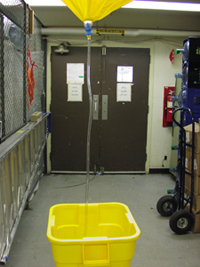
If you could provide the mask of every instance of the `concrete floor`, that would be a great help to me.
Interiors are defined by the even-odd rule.
[[[89,193],[89,202],[120,202],[128,205],[133,215],[141,230],[141,237],[136,241],[135,255],[132,260],[131,267],[175,267],[179,266],[183,267],[187,266],[194,267],[200,266],[200,234],[194,234],[191,232],[185,235],[177,235],[172,232],[169,226],[169,218],[162,217],[157,213],[156,206],[158,199],[162,196],[166,194],[167,189],[174,189],[174,181],[170,175],[166,174],[151,174],[149,175],[109,175],[97,176],[90,182]],[[52,258],[51,245],[46,237],[46,233],[49,209],[52,205],[60,203],[83,203],[85,200],[85,185],[66,188],[86,181],[84,175],[46,175],[41,179],[39,188],[35,196],[29,205],[29,210],[25,210],[22,216],[7,262],[6,267],[54,267],[55,264]]]

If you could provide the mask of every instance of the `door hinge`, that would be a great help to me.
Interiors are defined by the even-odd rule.
[[[105,56],[106,56],[106,46],[102,46],[102,55]]]

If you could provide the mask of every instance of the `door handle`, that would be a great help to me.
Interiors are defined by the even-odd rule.
[[[94,111],[96,114],[97,110],[97,99],[96,98],[94,99],[95,109]]]
[[[108,118],[108,95],[102,95],[102,120],[107,120]]]
[[[99,105],[99,95],[93,95],[93,120],[98,120],[99,114],[99,107],[98,109]]]

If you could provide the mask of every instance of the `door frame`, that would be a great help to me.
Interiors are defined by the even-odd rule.
[[[150,54],[149,75],[149,85],[148,106],[149,108],[147,116],[147,130],[146,151],[147,157],[145,165],[145,173],[148,174],[149,172],[150,164],[151,136],[151,132],[152,110],[151,106],[153,99],[153,80],[154,58],[154,45],[152,44],[144,45],[146,44],[129,44],[127,45],[122,42],[106,42],[106,41],[100,45],[93,45],[91,46],[98,47],[102,47],[103,45],[109,47],[133,48],[146,48],[150,49]],[[57,46],[61,43],[59,42],[54,42],[48,41],[47,44],[47,81],[46,88],[47,86],[46,93],[46,102],[47,112],[50,112],[51,98],[51,47],[53,46]],[[47,163],[46,161],[47,169],[47,173],[50,174],[51,172],[51,135],[50,133],[47,143]],[[81,44],[84,41],[80,40]],[[83,46],[87,47],[87,44]],[[75,46],[80,46],[78,45],[72,45]]]

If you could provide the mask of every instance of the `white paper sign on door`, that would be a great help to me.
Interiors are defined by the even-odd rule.
[[[117,83],[117,102],[131,102],[131,88],[132,84],[130,83]]]
[[[69,83],[68,86],[68,101],[75,102],[81,102],[83,101],[82,96],[82,84],[75,84]]]
[[[117,66],[117,82],[123,82],[132,83],[133,81],[133,66]]]
[[[84,63],[67,63],[67,67],[66,82],[68,84],[84,84]]]

